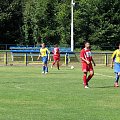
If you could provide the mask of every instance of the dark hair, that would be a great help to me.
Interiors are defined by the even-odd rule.
[[[120,42],[119,41],[117,45],[120,46]]]
[[[117,48],[120,44],[120,42],[117,42],[116,45]]]
[[[84,43],[83,48],[84,48],[86,43],[90,43],[89,44],[91,43],[88,41],[84,41]],[[91,45],[90,48],[91,50]]]
[[[88,41],[84,41],[84,45],[87,43],[91,43]]]
[[[58,47],[58,44],[55,44],[54,47]]]

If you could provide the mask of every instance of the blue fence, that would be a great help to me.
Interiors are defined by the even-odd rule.
[[[39,53],[40,52],[40,48],[42,47],[27,47],[23,46],[21,47],[22,46],[17,47],[13,47],[13,46],[9,48],[10,50],[10,52],[15,53]],[[67,53],[72,54],[73,52],[72,53],[71,48],[69,48],[61,47],[60,50],[61,53]],[[51,52],[52,52],[54,48],[52,47],[48,47],[48,48],[50,51]]]

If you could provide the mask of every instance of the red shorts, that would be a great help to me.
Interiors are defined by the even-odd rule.
[[[60,57],[54,56],[53,57],[54,61],[60,61]]]
[[[84,72],[88,72],[93,71],[93,67],[91,62],[89,65],[86,63],[82,63],[82,71]]]

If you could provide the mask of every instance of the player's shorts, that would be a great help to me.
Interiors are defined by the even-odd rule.
[[[48,57],[46,56],[44,57],[42,57],[42,62],[45,64],[47,64],[48,60]]]
[[[82,71],[84,72],[88,72],[93,71],[93,67],[91,62],[89,65],[86,63],[82,63]]]
[[[114,71],[115,73],[119,73],[120,71],[120,63],[114,63]]]
[[[60,57],[54,56],[53,57],[54,61],[60,61]]]

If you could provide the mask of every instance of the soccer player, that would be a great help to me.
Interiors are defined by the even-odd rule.
[[[118,80],[119,82],[120,72],[120,42],[118,45],[119,48],[117,50],[116,49],[112,55],[112,63],[111,67],[113,68],[113,63],[114,65],[114,67],[115,77],[116,75],[115,80],[114,87],[119,87]]]
[[[48,60],[48,55],[49,57],[50,51],[45,47],[45,43],[42,43],[42,48],[40,50],[40,54],[37,59],[37,60],[41,59],[39,58],[42,57],[43,66],[42,71],[43,75],[44,73],[47,74],[48,72],[48,68],[47,64]]]
[[[84,44],[85,46],[86,47],[82,49],[80,53],[81,62],[82,66],[82,70],[84,74],[83,73],[83,78],[84,86],[85,88],[89,88],[88,83],[90,81],[94,74],[94,70],[93,69],[92,63],[93,63],[95,67],[96,65],[92,57],[91,51],[90,48],[90,43],[86,41]],[[88,72],[90,73],[89,76],[87,76]]]
[[[60,69],[59,68],[60,64],[59,66],[60,58],[60,50],[57,44],[54,46],[53,55],[54,62],[52,64],[51,68],[53,68],[53,67],[57,62],[57,67],[59,71]]]

